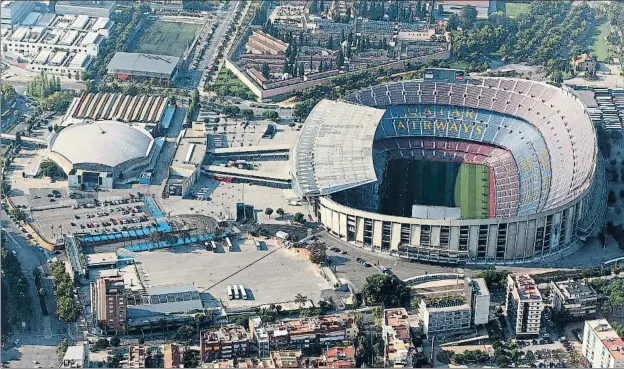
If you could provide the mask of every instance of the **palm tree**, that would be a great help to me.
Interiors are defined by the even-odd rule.
[[[201,313],[199,313],[194,316],[194,319],[197,325],[197,331],[200,332],[200,329],[205,317],[205,314]]]
[[[294,302],[298,304],[301,310],[306,303],[308,299],[307,300],[307,296],[301,295],[299,292],[295,297],[295,298]]]

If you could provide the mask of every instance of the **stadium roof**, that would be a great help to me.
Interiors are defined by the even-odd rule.
[[[170,56],[139,53],[116,52],[115,54],[107,66],[108,71],[120,72],[141,73],[171,75],[174,71],[180,59],[179,57]]]
[[[63,156],[73,164],[84,163],[92,163],[114,167],[130,160],[147,156],[153,144],[154,140],[147,131],[126,124],[113,121],[103,121],[95,123],[84,123],[71,125],[61,131],[50,143],[50,150]]]
[[[296,157],[294,164],[300,190],[305,195],[324,195],[369,183],[377,180],[373,163],[372,148],[375,131],[385,111],[380,109],[357,105],[339,101],[322,100],[312,111],[308,117],[301,135],[295,147]]]

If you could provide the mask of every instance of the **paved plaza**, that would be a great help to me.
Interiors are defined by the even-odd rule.
[[[296,294],[300,293],[316,303],[321,295],[321,290],[332,289],[331,285],[321,276],[318,266],[311,263],[303,253],[296,249],[286,249],[273,240],[266,240],[266,249],[257,251],[251,239],[238,245],[239,251],[232,252],[225,250],[218,253],[209,252],[197,247],[179,247],[149,252],[134,253],[145,282],[151,286],[189,283],[193,283],[200,292],[208,293],[212,298],[220,300],[228,308],[244,308],[273,303],[293,302]],[[251,300],[229,300],[226,287],[233,284],[244,285]]]

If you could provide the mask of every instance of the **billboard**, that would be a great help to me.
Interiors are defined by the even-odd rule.
[[[461,83],[465,82],[465,72],[461,70],[452,69],[430,68],[426,68],[424,74],[424,79],[428,81],[437,82],[457,82]]]

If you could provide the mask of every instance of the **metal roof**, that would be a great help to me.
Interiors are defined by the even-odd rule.
[[[107,66],[107,70],[112,71],[124,71],[131,72],[160,74],[171,75],[175,69],[180,59],[179,57],[138,53],[116,52],[115,54]]]
[[[296,176],[298,183],[296,188],[304,195],[324,195],[370,183],[377,180],[373,164],[372,149],[373,140],[376,129],[385,111],[384,110],[338,101],[322,100],[314,108],[307,119],[299,139],[294,149],[295,156],[294,163]]]
[[[96,123],[85,123],[72,125],[64,129],[51,139],[50,146],[50,151],[64,157],[74,165],[81,163],[91,163],[114,167],[130,160],[148,156],[154,140],[147,131],[126,124],[113,121],[101,121]]]

